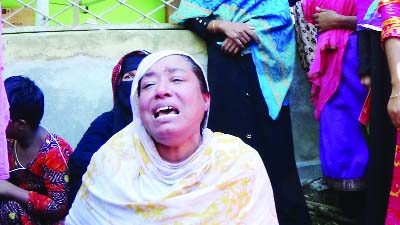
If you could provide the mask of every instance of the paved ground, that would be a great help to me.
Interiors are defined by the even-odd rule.
[[[303,180],[303,186],[304,192],[310,212],[311,217],[314,225],[358,225],[363,217],[362,215],[365,197],[365,193],[361,191],[353,192],[342,192],[329,190],[322,182],[321,177],[313,180]]]

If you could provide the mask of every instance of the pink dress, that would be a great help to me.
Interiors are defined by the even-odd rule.
[[[314,117],[319,120],[321,111],[324,106],[336,91],[339,85],[341,72],[342,72],[342,61],[345,54],[346,46],[348,40],[353,31],[344,29],[334,29],[318,34],[317,45],[315,51],[314,59],[311,65],[308,74],[308,79],[311,83],[311,101],[315,106]],[[337,0],[333,1],[319,0],[303,0],[302,3],[306,21],[310,23],[314,23],[312,15],[316,13],[316,7],[333,10],[342,15],[351,16],[356,16],[357,10],[354,0]]]
[[[2,73],[3,69],[3,56],[1,47],[2,45],[2,41],[1,34],[2,29],[1,16],[0,18],[0,82],[0,137],[0,180],[8,179],[9,177],[9,172],[8,174],[9,169],[8,160],[7,147],[5,131],[9,121],[9,107],[6,94],[4,87],[4,81]],[[0,5],[0,9],[1,11],[1,7]]]
[[[394,161],[392,182],[390,191],[389,196],[388,207],[386,217],[385,225],[400,225],[400,130],[398,127],[397,132],[397,139],[395,153],[395,157]],[[389,38],[400,38],[400,0],[381,0],[379,6],[379,10],[382,15],[383,20],[382,27],[382,42]]]

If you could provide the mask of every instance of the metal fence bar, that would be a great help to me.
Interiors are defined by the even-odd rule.
[[[13,0],[13,2],[21,5],[22,7],[18,9],[14,9],[12,13],[5,18],[3,18],[3,24],[13,27],[17,27],[11,19],[26,8],[32,10],[35,14],[35,26],[48,26],[50,22],[54,22],[49,25],[71,25],[69,24],[78,25],[86,22],[81,20],[82,13],[87,14],[83,16],[88,19],[91,17],[99,22],[106,24],[111,24],[111,21],[115,21],[115,17],[119,12],[123,12],[125,16],[131,14],[129,13],[135,14],[135,20],[128,23],[132,24],[141,23],[147,19],[152,23],[159,24],[166,19],[157,14],[161,10],[166,10],[166,12],[170,12],[177,8],[176,5],[177,0],[158,0],[160,5],[156,1],[152,2],[157,5],[147,13],[140,9],[140,5],[136,6],[131,5],[129,0],[117,0],[97,1],[95,0],[83,3],[83,0],[59,0],[55,2],[52,0],[29,0],[29,3],[24,0]],[[95,3],[104,4],[91,10],[85,4],[93,4]],[[125,7],[129,10],[119,8]],[[72,18],[68,17],[72,14]],[[106,8],[103,6],[109,6]],[[112,19],[108,21],[110,17]],[[111,17],[108,15],[112,14]]]
[[[170,3],[174,2],[174,0],[172,0],[164,1],[166,0],[159,0],[162,2],[167,6],[169,6],[175,9],[176,9],[178,8],[174,5]]]
[[[6,20],[3,20],[1,21],[11,27],[15,27],[13,28],[18,27],[12,24]]]
[[[161,6],[157,7],[148,13],[143,16],[147,17],[145,19],[144,17],[135,21],[135,23],[138,23],[142,21],[147,18],[148,19],[152,19],[151,16],[153,14],[162,8],[165,8],[165,5],[159,5]],[[157,23],[159,24],[158,20]]]
[[[46,18],[46,19],[51,20],[59,25],[64,25],[58,21],[54,18],[44,14],[44,13],[41,12],[37,10],[29,4],[31,4],[36,0],[29,2],[31,3],[27,4],[24,2],[20,0],[14,0],[17,2],[21,4],[22,5],[24,5],[24,7],[29,8],[33,10],[37,13],[41,15]]]
[[[7,21],[14,16],[22,11],[25,7],[23,8],[18,9],[5,18],[4,17],[4,21]],[[7,24],[10,24],[10,23],[7,22]],[[15,26],[11,24],[13,26],[15,27]]]
[[[79,8],[75,7],[73,7],[73,25],[78,25],[80,21]],[[76,0],[76,3],[79,4],[80,2],[80,0]]]
[[[75,2],[69,0],[65,0],[65,1],[78,8],[84,11],[97,19],[102,21],[103,22],[107,24],[108,24],[110,23],[105,20],[101,18],[95,14],[91,12],[85,8],[80,6],[80,5],[75,3]]]
[[[122,0],[118,0],[118,2],[119,2],[127,7],[132,10],[136,12],[144,17],[148,19],[157,24],[159,24],[161,23],[156,20],[150,17],[149,17],[145,14],[133,7],[124,3],[123,2]]]
[[[69,9],[73,7],[72,5],[66,5],[66,7],[65,7],[59,11],[53,14],[53,17],[55,17],[59,16],[65,12]]]
[[[48,25],[48,22],[47,17],[49,14],[49,1],[47,0],[36,0],[36,10],[42,12],[42,13],[47,16],[36,16],[35,23],[35,25]]]
[[[110,13],[114,10],[118,8],[123,4],[120,3],[110,8],[99,15],[100,17],[101,15],[101,17],[106,15]]]

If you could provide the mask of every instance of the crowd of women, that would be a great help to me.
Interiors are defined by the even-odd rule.
[[[305,201],[295,162],[292,136],[288,93],[295,71],[296,42],[311,85],[311,100],[315,107],[314,116],[320,123],[320,155],[324,180],[330,189],[348,192],[366,190],[363,215],[358,224],[400,224],[400,167],[396,144],[396,130],[400,125],[400,0],[303,0],[299,2],[282,0],[182,0],[179,7],[171,17],[172,22],[183,25],[203,39],[207,45],[208,63],[207,73],[194,57],[184,52],[169,50],[152,53],[142,50],[130,52],[122,57],[112,71],[113,110],[102,114],[93,121],[74,151],[65,140],[40,125],[44,110],[44,97],[40,88],[26,76],[13,76],[0,83],[0,128],[6,132],[0,132],[0,224],[262,224],[305,225],[312,224]],[[296,37],[290,9],[295,3]]]

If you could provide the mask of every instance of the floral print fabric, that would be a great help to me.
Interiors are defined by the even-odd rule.
[[[203,133],[203,143],[192,157],[174,167],[164,160],[157,165],[153,157],[144,150],[147,146],[140,141],[134,125],[131,124],[115,135],[94,155],[86,173],[83,178],[83,183],[66,219],[66,224],[117,224],[121,225],[126,224],[265,224],[278,225],[271,184],[261,159],[256,151],[236,137],[219,133],[214,134],[207,128]]]
[[[4,199],[0,200],[0,224],[17,224],[30,225],[49,224],[63,218],[67,214],[69,199],[69,174],[66,164],[72,152],[72,149],[67,142],[57,135],[54,135],[56,142],[49,134],[40,149],[37,156],[33,161],[29,163],[25,169],[18,163],[14,148],[15,141],[11,140],[8,144],[8,148],[10,169],[10,177],[9,181],[15,185],[29,191],[28,205],[21,204],[11,199]]]
[[[293,8],[293,11],[295,22],[296,40],[297,44],[297,48],[300,59],[301,64],[305,70],[305,71],[309,71],[310,66],[313,61],[314,53],[317,42],[316,38],[317,34],[317,30],[314,25],[305,21],[302,5],[301,1],[297,1]]]
[[[379,10],[382,15],[383,22],[382,25],[382,40],[384,40],[387,38],[393,37],[400,38],[400,0],[381,0],[379,4]]]

